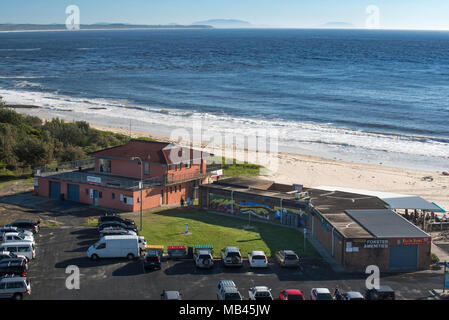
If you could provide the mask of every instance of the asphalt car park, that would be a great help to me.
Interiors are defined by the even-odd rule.
[[[82,300],[109,299],[129,300],[150,299],[160,300],[163,290],[179,290],[185,300],[215,300],[217,284],[221,280],[233,280],[246,300],[249,288],[256,286],[266,286],[272,289],[272,294],[275,299],[279,299],[279,292],[284,289],[300,289],[309,300],[311,288],[328,287],[332,293],[337,285],[341,292],[354,291],[364,292],[366,274],[356,274],[336,273],[321,259],[302,260],[302,269],[285,269],[280,267],[271,260],[267,269],[250,269],[247,260],[241,268],[225,268],[221,261],[217,261],[212,269],[195,269],[193,259],[174,261],[163,261],[161,270],[145,272],[142,260],[110,259],[91,261],[86,254],[88,247],[100,239],[96,227],[86,227],[86,218],[99,216],[105,212],[100,209],[87,206],[69,205],[52,200],[45,200],[26,193],[0,198],[0,212],[8,213],[8,218],[12,213],[14,218],[40,218],[43,222],[40,232],[35,235],[36,245],[36,257],[29,265],[28,275],[31,285],[31,295],[25,299],[78,299]],[[413,273],[381,275],[381,284],[388,285],[395,290],[397,299],[431,299],[430,290],[442,287],[443,276],[441,271],[423,271]],[[66,288],[66,280],[72,274],[66,273],[67,267],[76,265],[80,271],[80,289],[70,289]],[[58,221],[56,227],[44,222],[54,220]]]
[[[276,263],[270,262],[268,269],[250,269],[247,260],[242,268],[226,268],[219,260],[211,270],[196,269],[192,259],[163,261],[161,270],[145,272],[141,259],[129,261],[125,259],[106,259],[93,261],[86,257],[86,249],[99,239],[98,231],[94,228],[74,227],[44,227],[37,236],[37,258],[30,264],[29,273],[32,289],[31,299],[159,299],[163,290],[176,290],[181,292],[183,299],[194,300],[216,300],[216,286],[220,280],[234,280],[241,294],[247,299],[249,288],[256,286],[267,286],[271,288],[274,298],[278,300],[280,289],[300,289],[308,300],[311,288],[326,287],[333,291],[337,285],[341,291],[364,291],[366,276],[361,274],[335,274],[319,260],[303,261],[302,269],[287,269],[279,267]],[[431,297],[429,290],[441,286],[441,275],[424,272],[420,273],[388,275],[381,277],[381,283],[389,285],[396,290],[397,299],[426,299]],[[76,265],[80,271],[80,288],[69,290],[66,286],[66,280],[71,274],[66,272],[66,267]]]

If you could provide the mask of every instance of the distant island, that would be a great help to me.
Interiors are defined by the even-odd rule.
[[[192,23],[192,25],[199,26],[203,25],[207,25],[211,26],[215,28],[249,28],[254,26],[250,23],[246,21],[233,19],[211,19],[209,20],[197,22]]]
[[[121,29],[185,29],[189,29],[193,28],[198,29],[210,29],[214,27],[210,25],[199,24],[191,25],[180,25],[176,24],[162,25],[139,25],[119,23],[97,23],[95,24],[81,24],[80,27],[81,30],[98,30]],[[0,31],[49,31],[66,30],[66,24],[0,24]]]

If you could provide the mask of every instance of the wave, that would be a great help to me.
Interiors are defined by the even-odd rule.
[[[0,52],[5,51],[9,52],[12,51],[17,52],[15,51],[21,52],[21,51],[25,52],[30,51],[39,51],[43,48],[15,48],[11,49],[0,49]]]
[[[449,139],[429,136],[412,135],[384,132],[371,132],[349,129],[332,125],[312,122],[300,122],[277,119],[258,119],[232,116],[227,114],[217,114],[176,109],[168,109],[152,106],[133,105],[131,101],[96,98],[94,99],[73,97],[59,94],[18,90],[0,90],[0,94],[7,103],[34,105],[41,106],[50,116],[67,117],[68,121],[75,119],[89,121],[94,119],[112,127],[118,124],[123,125],[131,121],[136,124],[136,130],[155,130],[159,127],[183,128],[188,130],[197,125],[202,125],[203,129],[211,132],[220,133],[251,136],[266,135],[279,138],[279,143],[293,148],[306,146],[311,148],[315,145],[327,146],[361,154],[365,151],[383,153],[388,152],[413,156],[436,157],[449,159]]]

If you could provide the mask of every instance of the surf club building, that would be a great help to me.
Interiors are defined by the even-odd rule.
[[[416,210],[427,212],[438,210],[437,206],[419,197],[322,186],[315,188],[305,188],[301,185],[284,185],[265,180],[244,178],[232,178],[201,185],[199,203],[202,208],[210,212],[217,212],[255,221],[284,225],[305,230],[308,236],[319,242],[319,246],[325,250],[327,257],[340,265],[346,271],[364,272],[367,266],[376,265],[384,272],[408,271],[428,269],[431,263],[431,236],[399,214],[400,210]]]
[[[179,205],[182,199],[186,202],[197,198],[199,186],[204,183],[207,176],[207,165],[206,161],[210,154],[192,149],[173,145],[169,143],[140,140],[132,140],[123,145],[98,151],[88,155],[92,158],[86,160],[59,164],[53,167],[45,167],[37,168],[35,173],[34,192],[39,196],[88,204],[123,211],[132,212],[140,210],[141,201],[143,210],[169,205]],[[140,187],[142,187],[142,200],[140,196]]]

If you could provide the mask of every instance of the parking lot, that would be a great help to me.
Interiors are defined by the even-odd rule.
[[[86,249],[100,238],[96,228],[86,226],[86,218],[100,215],[102,211],[86,206],[67,206],[24,194],[0,199],[1,214],[14,213],[14,218],[23,215],[38,217],[45,221],[52,221],[56,216],[57,226],[44,225],[36,236],[36,259],[30,263],[28,274],[31,282],[31,295],[26,299],[160,299],[160,295],[163,290],[179,290],[185,299],[198,300],[216,300],[216,287],[219,280],[234,280],[244,298],[248,298],[248,289],[256,284],[271,287],[274,298],[278,298],[280,289],[301,289],[308,300],[310,291],[313,287],[326,287],[333,291],[337,285],[341,291],[353,290],[363,292],[365,285],[365,274],[334,273],[328,265],[318,258],[303,261],[303,266],[301,270],[283,269],[271,262],[267,270],[251,270],[247,262],[240,269],[229,269],[222,266],[221,261],[217,261],[212,270],[197,270],[191,260],[171,261],[163,262],[162,270],[144,273],[141,259],[134,261],[111,259],[92,261],[86,257]],[[396,291],[397,299],[431,299],[430,289],[441,288],[443,280],[442,271],[424,271],[414,273],[381,275],[381,284],[389,285]],[[65,268],[74,264],[80,268],[80,290],[68,290],[65,285],[68,275]]]
[[[305,261],[301,270],[283,269],[272,263],[267,270],[251,270],[246,262],[243,268],[235,269],[224,268],[219,261],[212,270],[199,270],[194,267],[192,260],[172,261],[163,262],[163,269],[145,273],[141,260],[132,261],[111,259],[92,261],[86,257],[85,252],[89,246],[98,240],[98,234],[95,228],[69,227],[43,228],[37,238],[37,258],[30,265],[29,274],[32,286],[31,299],[159,299],[163,290],[179,290],[185,299],[216,299],[215,289],[219,280],[229,279],[235,282],[244,297],[248,298],[248,289],[255,285],[265,285],[273,289],[273,296],[277,297],[281,289],[292,288],[301,289],[307,298],[312,287],[327,287],[332,291],[336,285],[343,291],[355,290],[363,291],[365,279],[363,275],[334,274],[329,269],[322,267],[318,261]],[[426,272],[410,274],[382,276],[381,283],[395,288],[398,299],[425,299],[431,297],[429,290],[441,286],[441,276]],[[77,265],[80,269],[80,290],[68,290],[65,285],[66,279],[69,275],[65,273],[68,265]]]

